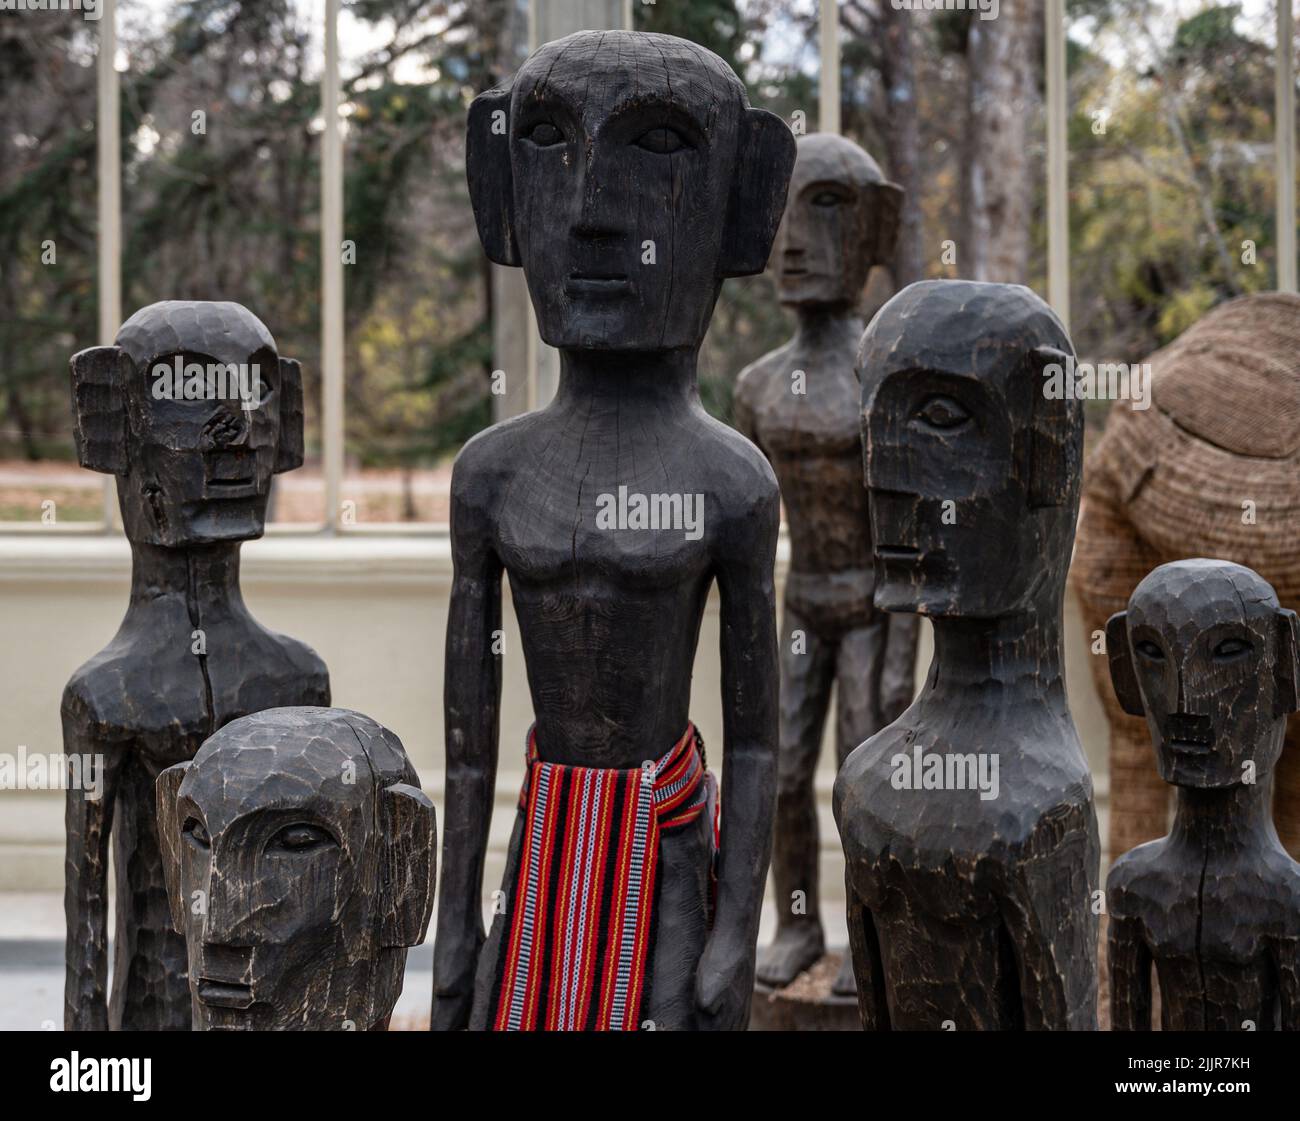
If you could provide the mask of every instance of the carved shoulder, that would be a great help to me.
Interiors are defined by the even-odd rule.
[[[735,391],[736,397],[745,401],[751,409],[757,407],[759,397],[770,384],[773,378],[783,373],[789,373],[785,369],[785,359],[790,349],[788,343],[762,356],[742,369],[737,378]]]
[[[732,428],[712,418],[707,418],[709,447],[702,450],[709,474],[709,486],[727,522],[757,518],[760,524],[756,529],[765,529],[769,521],[774,532],[779,518],[779,487],[771,465],[758,447]]]
[[[1167,898],[1168,892],[1164,885],[1171,879],[1171,870],[1163,866],[1161,857],[1166,848],[1166,839],[1162,838],[1142,844],[1124,854],[1112,864],[1106,880],[1107,904],[1112,914],[1122,917],[1135,917],[1144,903],[1156,895]]]
[[[170,733],[185,734],[202,728],[204,718],[202,674],[197,659],[177,659],[160,668],[149,655],[123,647],[114,642],[80,667],[72,676],[64,690],[61,707],[65,732],[76,727],[98,741],[129,740],[148,735]]]

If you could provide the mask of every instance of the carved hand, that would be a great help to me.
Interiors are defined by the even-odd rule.
[[[744,939],[723,928],[715,928],[702,954],[697,973],[696,1000],[699,1030],[714,1031],[738,1031],[746,1028],[754,985],[755,959],[752,945],[746,948]]]

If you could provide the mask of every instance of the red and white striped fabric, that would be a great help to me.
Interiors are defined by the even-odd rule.
[[[656,869],[661,832],[687,825],[717,803],[715,779],[705,768],[698,731],[692,726],[663,758],[630,771],[547,764],[537,757],[535,729],[528,736],[528,768],[520,803],[526,827],[512,900],[504,965],[492,1025],[494,1030],[637,1030],[653,922]]]

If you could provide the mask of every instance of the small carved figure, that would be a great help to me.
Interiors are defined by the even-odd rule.
[[[853,365],[863,328],[857,305],[872,266],[888,264],[894,249],[903,194],[859,145],[834,134],[813,134],[801,138],[786,209],[773,256],[779,301],[797,311],[795,338],[742,371],[735,391],[736,426],[766,453],[780,484],[789,530],[792,559],[785,585],[781,651],[780,752],[773,869],[777,916],[776,940],[759,956],[757,979],[772,986],[785,986],[822,956],[825,946],[819,907],[819,845],[814,780],[831,693],[835,686],[837,761],[900,714],[912,699],[918,616],[875,611],[867,491],[861,486],[860,391]],[[854,993],[851,957],[846,954],[834,992]]]
[[[772,580],[780,502],[775,477],[756,447],[703,410],[696,385],[698,352],[723,278],[761,272],[779,222],[796,146],[787,125],[749,105],[737,76],[709,50],[668,35],[585,31],[541,46],[506,87],[476,97],[469,114],[467,174],[480,237],[493,262],[523,267],[543,340],[560,349],[560,389],[548,407],[497,425],[469,441],[457,459],[450,489],[454,570],[446,649],[447,819],[435,958],[434,1029],[743,1029],[752,997],[757,931],[770,852],[776,763],[778,677]],[[484,945],[481,884],[496,772],[500,671],[493,635],[501,626],[501,573],[508,572],[536,718],[520,815],[510,842],[501,910]],[[716,580],[720,592],[724,782],[715,907],[712,797],[700,741],[688,719],[693,661],[709,590]]]
[[[302,465],[302,378],[298,362],[279,356],[269,331],[250,311],[235,303],[170,301],[144,307],[124,324],[114,345],[83,350],[71,359],[76,444],[82,466],[115,475],[124,527],[132,549],[132,586],[126,616],[110,644],[73,674],[61,702],[66,754],[102,760],[102,792],[93,800],[70,786],[67,796],[65,1028],[70,1029],[189,1030],[191,1022],[184,939],[171,929],[156,827],[154,781],[161,770],[192,757],[204,740],[229,720],[283,704],[329,704],[327,669],[309,646],[263,628],[246,608],[239,589],[239,543],[262,535],[272,474]],[[106,1001],[109,836],[115,848],[116,924],[112,998]]]
[[[1163,1030],[1300,1030],[1300,867],[1282,847],[1271,815],[1272,773],[1283,750],[1287,716],[1297,710],[1297,616],[1280,606],[1273,588],[1253,570],[1225,561],[1195,559],[1163,564],[1140,581],[1124,611],[1107,623],[1107,653],[1116,696],[1125,713],[1146,718],[1161,779],[1177,787],[1177,809],[1167,837],[1140,845],[1117,860],[1108,877],[1108,949],[1113,1030],[1152,1029],[1151,969],[1158,975]]]
[[[1090,775],[1070,713],[1062,670],[1062,605],[1079,494],[1083,423],[1081,403],[1048,393],[1046,373],[1072,355],[1070,339],[1049,307],[1025,287],[960,281],[929,281],[911,285],[885,305],[864,334],[859,360],[866,485],[869,493],[878,608],[926,615],[934,621],[935,655],[921,694],[900,718],[850,754],[835,783],[834,808],[846,856],[849,930],[863,1026],[868,1029],[1096,1029],[1098,838]]]
[[[434,901],[436,814],[398,737],[370,718],[344,709],[297,707],[268,710],[231,722],[207,740],[193,760],[167,768],[157,779],[158,813],[173,924],[186,935],[194,1027],[200,1030],[384,1030],[402,987],[407,948],[423,941]]]

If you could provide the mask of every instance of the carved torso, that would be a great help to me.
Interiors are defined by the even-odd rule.
[[[775,483],[757,450],[697,407],[665,417],[648,410],[627,410],[616,433],[586,431],[589,419],[556,409],[528,415],[485,432],[464,449],[466,467],[488,474],[475,492],[485,502],[495,550],[506,572],[520,626],[541,747],[550,761],[619,768],[639,766],[649,752],[674,743],[686,726],[695,649],[724,522],[745,517],[754,506],[775,503]],[[597,495],[618,495],[620,486],[637,494],[703,495],[703,535],[691,541],[686,529],[604,529],[597,526]],[[655,673],[627,672],[653,656]]]
[[[1300,868],[1276,842],[1261,850],[1191,844],[1167,837],[1132,849],[1115,863],[1107,881],[1111,921],[1134,920],[1160,983],[1162,1029],[1204,1031],[1276,1030],[1278,1026],[1279,976],[1300,951]]]
[[[861,443],[857,405],[860,389],[853,371],[854,349],[861,327],[857,320],[846,317],[837,329],[811,341],[795,339],[743,370],[737,388],[739,404],[751,416],[754,439],[770,459],[780,485],[790,532],[792,570],[811,573],[861,571],[870,582],[871,556],[867,494],[861,483]],[[803,371],[803,392],[795,392],[794,371]]]
[[[1007,725],[1001,699],[974,695],[959,703],[916,705],[848,758],[837,782],[837,813],[854,889],[873,916],[887,983],[890,1023],[896,1029],[936,1030],[949,1020],[959,1029],[1004,1030],[1024,1027],[1024,1011],[1008,994],[1018,993],[1014,948],[1026,926],[1050,926],[1052,916],[1029,911],[1057,897],[1064,909],[1090,893],[1087,870],[1096,867],[1098,848],[1089,774],[1073,725],[1030,699],[1016,709],[1024,723]],[[997,752],[997,796],[983,800],[978,789],[896,789],[893,784],[900,754],[912,762],[917,744],[925,757]]]
[[[108,646],[74,673],[63,695],[64,750],[103,755],[107,781],[105,813],[111,815],[116,874],[115,973],[107,1023],[113,1029],[189,1030],[192,1015],[183,937],[171,927],[157,835],[154,783],[161,770],[192,758],[206,738],[231,720],[266,708],[289,705],[323,705],[329,702],[329,677],[319,657],[305,644],[270,631],[253,619],[238,595],[214,594],[213,588],[174,589],[134,598],[122,625]],[[80,908],[78,924],[69,930],[69,960],[80,985],[89,984],[100,1002],[105,996],[93,981],[96,950],[89,927],[96,919]],[[93,835],[86,837],[89,864],[78,872],[92,880],[105,872]]]

